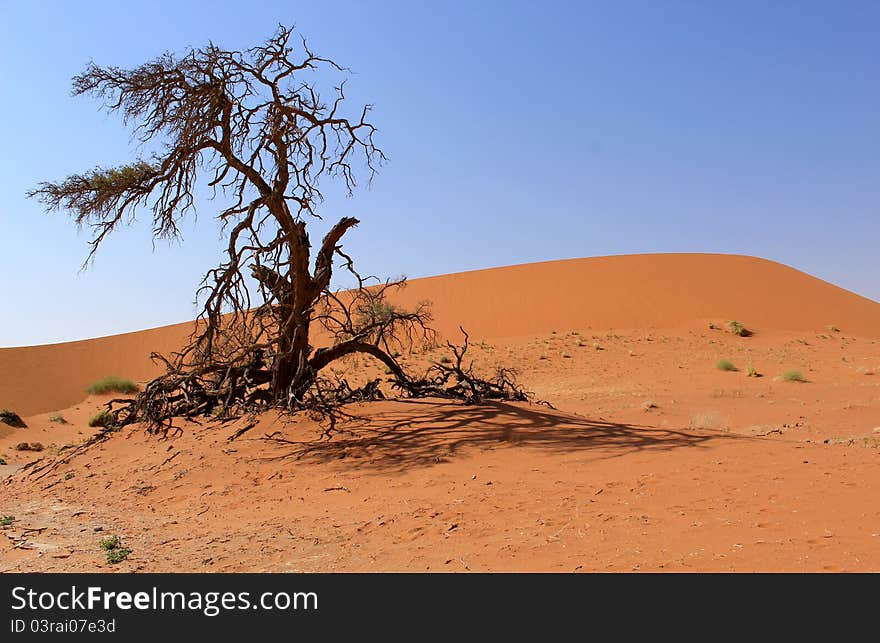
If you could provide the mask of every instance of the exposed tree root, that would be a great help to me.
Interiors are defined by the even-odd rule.
[[[317,374],[311,384],[299,397],[287,396],[280,400],[273,400],[264,385],[271,377],[268,369],[217,365],[188,372],[164,359],[169,371],[153,380],[134,399],[114,399],[107,403],[108,410],[114,415],[116,428],[141,421],[151,433],[167,436],[169,432],[182,430],[173,423],[180,419],[194,421],[203,416],[219,423],[275,408],[290,413],[304,412],[317,421],[326,423],[323,437],[331,437],[340,419],[353,418],[343,408],[350,403],[385,399],[391,395],[407,398],[432,397],[459,400],[467,404],[478,404],[487,401],[531,401],[531,395],[518,384],[514,370],[500,368],[492,378],[483,378],[474,373],[474,363],[466,361],[469,344],[469,335],[462,329],[464,340],[461,345],[446,342],[454,359],[434,362],[420,377],[411,376],[391,354],[374,344],[357,341],[344,342],[341,349],[318,350],[312,361],[314,367],[321,368],[346,355],[359,352],[371,356],[387,366],[389,376],[384,382],[377,378],[355,388],[343,377],[328,378]],[[231,442],[256,426],[256,419],[251,419],[227,438]],[[391,390],[382,389],[386,383]]]

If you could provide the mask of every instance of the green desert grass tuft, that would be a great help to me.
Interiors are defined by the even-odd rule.
[[[800,371],[794,370],[790,370],[783,373],[782,378],[783,381],[796,382],[806,382],[807,380]]]
[[[129,394],[136,393],[139,389],[135,382],[131,380],[122,378],[115,376],[107,376],[89,385],[86,391],[90,394],[99,395],[109,393],[116,393]]]
[[[716,364],[716,368],[719,370],[731,372],[738,370],[736,366],[729,360],[725,359],[720,359]]]
[[[97,413],[90,418],[88,424],[89,427],[107,427],[111,425],[113,421],[113,415],[109,411],[103,410]]]
[[[743,337],[747,337],[751,335],[751,332],[747,329],[744,326],[741,322],[734,320],[728,321],[728,330],[732,333],[738,336]]]

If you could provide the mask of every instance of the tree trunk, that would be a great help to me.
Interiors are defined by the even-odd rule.
[[[309,364],[309,357],[311,348],[309,344],[309,329],[311,321],[311,304],[305,307],[300,305],[292,313],[288,323],[281,323],[282,331],[279,343],[277,357],[272,385],[272,393],[275,400],[287,400],[290,395],[297,399],[301,399],[302,395],[311,385],[315,377]]]

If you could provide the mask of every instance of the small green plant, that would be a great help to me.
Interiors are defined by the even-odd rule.
[[[451,359],[447,356],[443,355],[439,360],[439,363],[443,364],[447,364],[451,363]]]
[[[783,373],[782,377],[783,381],[796,382],[805,382],[807,381],[801,372],[796,370],[790,370]]]
[[[7,463],[7,462],[4,458],[0,458],[0,466],[6,465]]]
[[[89,394],[98,395],[113,393],[132,394],[138,391],[138,387],[132,380],[120,378],[115,376],[108,376],[95,382],[88,386],[87,391]]]
[[[598,342],[595,342],[593,345],[594,350],[598,351],[603,350],[601,346]]]
[[[106,556],[108,564],[117,564],[125,560],[131,552],[131,550],[127,548],[120,548],[108,551],[107,552]]]
[[[88,424],[89,427],[109,427],[113,422],[113,416],[108,410],[101,410],[90,418]]]
[[[718,328],[717,325],[711,322],[708,325],[708,329],[711,330],[715,330]]]
[[[829,331],[837,333],[839,333],[841,332],[839,328],[837,326],[833,325],[830,325],[827,327]]]
[[[547,354],[545,353],[541,353],[539,356],[539,360],[547,360],[548,358]]]
[[[743,337],[751,336],[751,332],[747,330],[741,322],[734,320],[728,321],[728,330],[732,333],[738,336]]]
[[[720,359],[716,364],[716,369],[729,372],[738,371],[737,367],[729,360],[725,359]]]
[[[12,411],[5,409],[0,409],[0,423],[4,423],[15,428],[27,428],[27,426],[18,414]]]
[[[747,376],[750,377],[760,377],[760,375],[753,365],[749,364],[747,367]]]
[[[118,535],[114,535],[100,540],[100,546],[106,553],[106,557],[108,564],[116,564],[125,560],[132,550],[123,547],[120,539]]]
[[[567,352],[562,352],[561,355],[562,358],[571,358],[571,355]]]
[[[65,474],[64,479],[66,481],[67,481],[75,477],[75,473],[73,472],[69,472]]]
[[[48,421],[59,424],[68,424],[67,420],[60,414],[54,414],[49,416]]]
[[[15,517],[10,515],[2,515],[0,518],[0,527],[10,526],[15,520]]]

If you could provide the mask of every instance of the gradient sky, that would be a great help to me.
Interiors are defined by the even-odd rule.
[[[380,144],[391,159],[369,188],[348,199],[332,194],[322,209],[329,218],[356,215],[363,223],[345,239],[363,272],[414,277],[502,265],[585,256],[651,252],[717,252],[756,255],[785,263],[880,301],[880,37],[880,2],[703,2],[649,1],[569,2],[186,2],[0,2],[0,261],[0,346],[55,342],[140,329],[191,319],[197,281],[220,258],[220,242],[211,218],[218,205],[199,202],[199,219],[185,228],[183,244],[151,243],[148,222],[119,232],[107,242],[90,269],[79,273],[89,238],[61,214],[47,215],[23,194],[40,181],[133,158],[127,130],[89,97],[70,98],[70,79],[91,60],[103,65],[135,66],[163,52],[214,42],[227,48],[243,48],[266,39],[280,22],[295,23],[314,50],[354,69],[350,97],[374,104]]]

